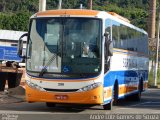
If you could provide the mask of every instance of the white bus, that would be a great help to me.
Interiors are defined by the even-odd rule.
[[[42,12],[39,12],[32,16],[30,20],[30,25],[28,34],[26,58],[26,97],[28,102],[46,102],[47,107],[53,107],[56,103],[81,104],[88,104],[103,105],[103,109],[111,109],[113,103],[124,97],[132,95],[134,100],[139,100],[141,96],[141,92],[145,90],[147,86],[148,74],[148,37],[145,31],[134,26],[126,19],[114,13],[93,10],[73,9],[62,9],[60,10],[50,10]],[[21,55],[22,41],[20,39],[19,50],[19,54]]]

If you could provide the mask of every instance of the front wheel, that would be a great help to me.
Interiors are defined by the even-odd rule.
[[[55,103],[46,102],[46,106],[49,107],[55,107]]]
[[[113,108],[113,100],[112,100],[107,104],[103,105],[103,109],[106,110],[112,110]]]

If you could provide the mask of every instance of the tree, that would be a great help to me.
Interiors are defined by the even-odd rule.
[[[1,21],[0,29],[4,29],[23,30],[27,30],[29,16],[33,14],[38,11],[38,6],[39,8],[38,1],[40,0],[0,0],[0,12],[4,15],[0,14],[0,23]],[[146,18],[148,17],[148,13],[147,10],[149,5],[148,0],[92,0],[93,2],[93,9],[99,10],[116,12],[116,13],[129,19],[133,24],[146,30]],[[77,9],[79,9],[80,4],[83,4],[83,8],[87,8],[87,4],[88,0],[61,0],[63,1],[62,6],[62,8]],[[59,0],[47,0],[47,9],[57,9]]]

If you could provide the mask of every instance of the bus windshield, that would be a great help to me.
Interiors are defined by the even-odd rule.
[[[91,75],[99,74],[101,69],[101,35],[102,37],[101,30],[101,19],[81,18],[56,18],[42,18],[32,19],[30,27],[29,39],[27,49],[27,72],[36,76],[54,77],[56,73],[57,74],[72,76],[76,75],[80,75],[84,74]]]

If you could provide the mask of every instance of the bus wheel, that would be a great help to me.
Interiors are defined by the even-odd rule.
[[[141,99],[141,92],[140,91],[134,95],[133,96],[134,99],[132,100],[136,101],[140,101]]]
[[[140,101],[141,99],[141,93],[143,90],[143,80],[140,80],[138,88],[138,93],[134,94],[132,98],[133,98],[134,101]]]
[[[114,85],[113,93],[113,97],[114,101],[113,99],[113,105],[117,105],[118,103],[118,82],[116,81]]]
[[[47,102],[46,101],[46,106],[49,107],[55,107],[55,103]]]
[[[112,100],[107,104],[103,105],[103,109],[106,110],[112,110],[113,106],[113,100]]]

